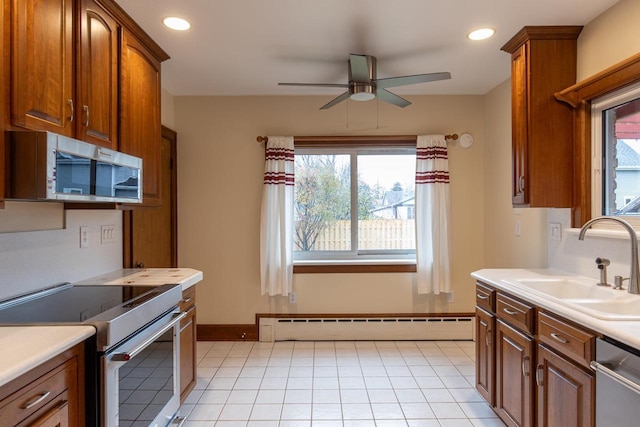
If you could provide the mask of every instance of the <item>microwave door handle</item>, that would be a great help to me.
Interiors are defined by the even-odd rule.
[[[169,330],[174,327],[174,325],[183,319],[187,315],[186,311],[181,313],[175,313],[171,321],[150,337],[140,344],[133,349],[129,351],[118,353],[114,353],[111,358],[114,361],[128,361],[136,356],[152,343],[156,340],[162,335]]]

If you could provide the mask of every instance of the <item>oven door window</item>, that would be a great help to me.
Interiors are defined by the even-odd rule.
[[[118,370],[119,384],[119,417],[120,425],[142,425],[144,422],[148,423],[156,418],[174,395],[173,360],[174,355],[173,346],[174,332],[172,328],[147,347]]]

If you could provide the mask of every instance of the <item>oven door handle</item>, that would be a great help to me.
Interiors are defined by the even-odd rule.
[[[136,356],[147,347],[156,340],[162,335],[175,326],[175,324],[179,322],[186,317],[186,312],[174,312],[174,315],[170,321],[158,331],[148,338],[143,342],[134,348],[129,351],[125,352],[115,353],[111,355],[111,360],[116,361],[128,361]]]
[[[640,385],[632,380],[627,378],[623,375],[611,369],[604,364],[593,360],[590,364],[591,368],[605,375],[630,389],[637,394],[640,394]]]

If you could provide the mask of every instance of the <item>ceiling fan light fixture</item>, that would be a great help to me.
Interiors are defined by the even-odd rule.
[[[488,27],[484,27],[486,28],[480,28],[475,30],[471,32],[467,35],[467,38],[474,41],[484,40],[489,38],[493,36],[495,33],[495,29]]]
[[[352,88],[352,92],[349,98],[355,101],[367,101],[372,100],[376,97],[375,88],[372,84],[355,83]]]
[[[179,31],[183,31],[188,30],[192,25],[185,19],[173,16],[163,18],[163,24],[169,28],[175,30]]]

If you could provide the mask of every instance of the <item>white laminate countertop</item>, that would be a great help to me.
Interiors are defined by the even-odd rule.
[[[507,282],[525,279],[535,279],[555,277],[561,277],[565,278],[572,277],[583,279],[588,278],[563,271],[550,269],[482,269],[472,273],[471,276],[500,290],[504,291],[528,301],[541,308],[554,312],[563,317],[601,334],[612,338],[640,350],[640,320],[636,321],[630,320],[623,321],[617,320],[604,320],[591,316],[552,299],[542,296]],[[596,279],[591,279],[595,285]]]
[[[76,326],[0,326],[0,379],[0,386],[4,385],[48,360],[90,337],[96,333],[94,326],[80,325]]]
[[[123,269],[104,274],[73,283],[79,285],[121,285],[125,284],[138,285],[146,285],[181,284],[183,291],[189,288],[203,279],[203,274],[201,271],[189,268],[145,268],[141,269]]]

